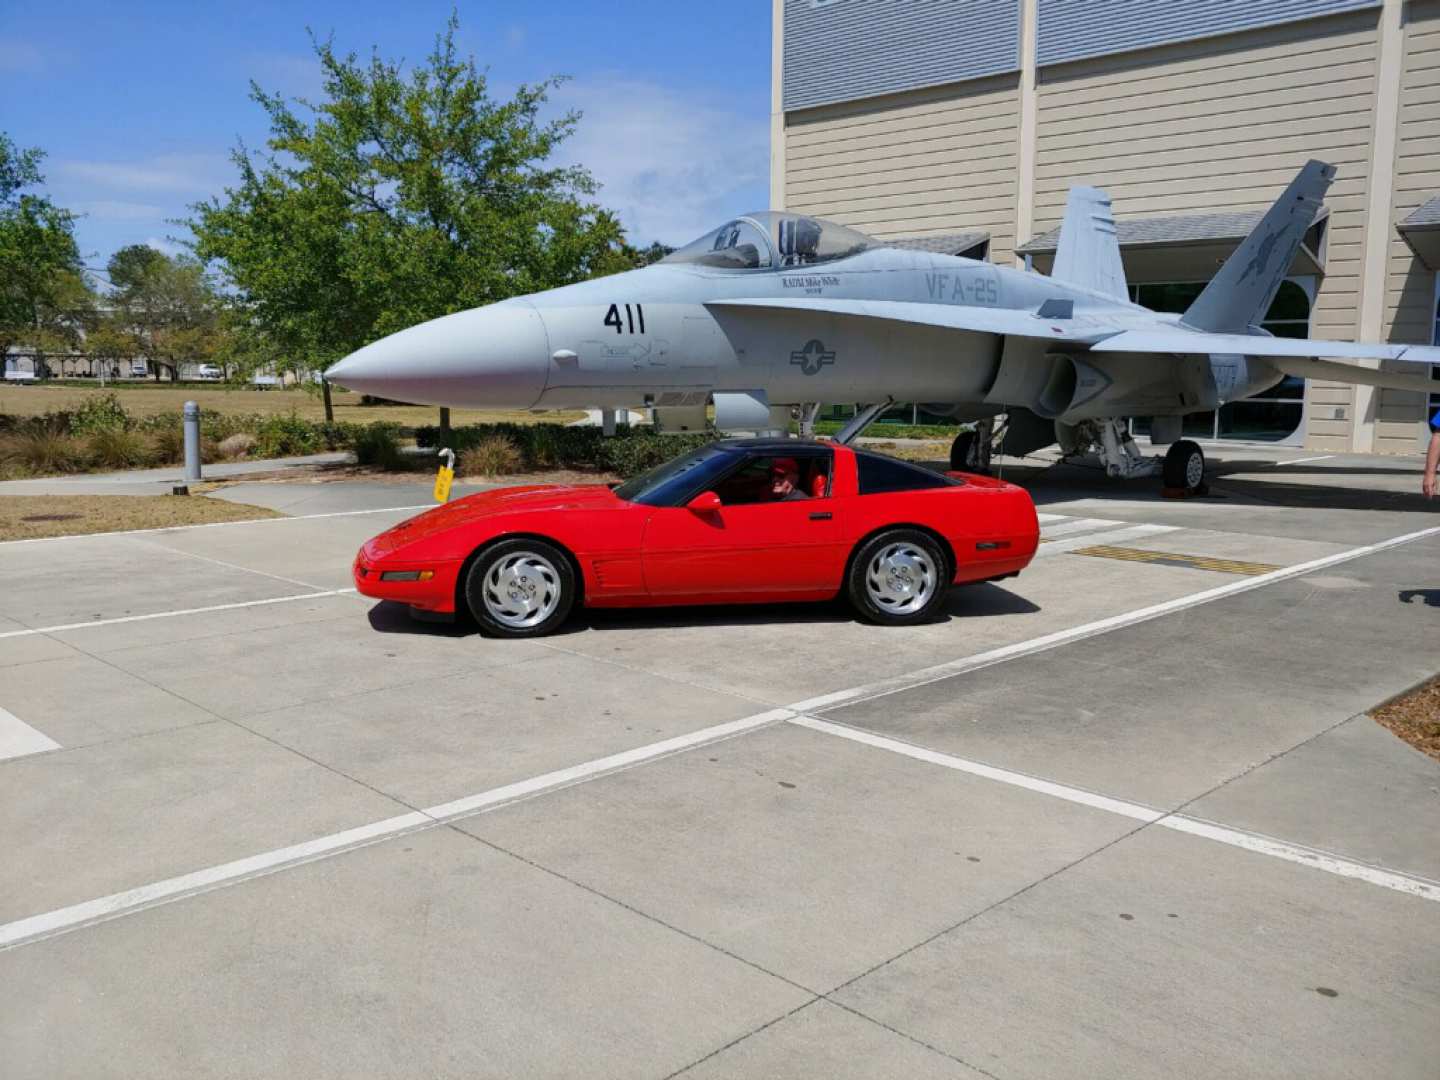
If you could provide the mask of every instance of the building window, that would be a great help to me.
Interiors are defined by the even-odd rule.
[[[1293,435],[1303,421],[1304,379],[1287,375],[1279,384],[1251,398],[1223,404],[1219,410],[1188,415],[1184,418],[1183,429],[1185,435],[1253,441],[1278,441]],[[1304,338],[1309,336],[1311,301],[1309,293],[1298,281],[1283,281],[1262,323],[1262,327],[1277,337]],[[1182,314],[1204,290],[1205,281],[1130,285],[1131,300],[1155,311]],[[1132,427],[1139,432],[1148,431],[1149,419],[1135,421]]]

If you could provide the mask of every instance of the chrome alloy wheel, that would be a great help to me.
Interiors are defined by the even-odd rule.
[[[869,597],[882,611],[897,615],[911,614],[923,608],[936,590],[939,576],[935,563],[923,549],[911,543],[902,542],[886,545],[872,558],[866,572],[866,586]]]
[[[537,625],[553,614],[561,600],[560,576],[555,567],[547,558],[534,552],[520,551],[507,554],[497,559],[486,574],[483,585],[483,602],[489,615],[504,626],[521,629]]]

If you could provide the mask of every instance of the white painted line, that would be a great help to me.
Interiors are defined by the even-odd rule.
[[[544,792],[567,787],[633,766],[782,722],[794,715],[789,709],[774,709],[538,776],[478,794],[277,849],[0,925],[0,951],[40,940],[83,926],[91,925],[378,842],[405,833],[445,824]]]
[[[1047,539],[1072,533],[1094,530],[1106,527],[1122,526],[1128,523],[1115,520],[1089,518],[1071,519],[1064,523],[1048,527],[1042,526],[1041,532],[1042,538]]]
[[[0,760],[9,759],[60,748],[59,744],[0,707]]]
[[[178,555],[230,569],[237,570],[253,575],[266,577],[287,584],[318,591],[321,586],[306,582],[205,555],[162,544],[150,538],[144,540],[152,547],[165,552]]]
[[[808,716],[796,716],[790,723],[829,735],[1084,806],[1288,861],[1440,903],[1440,883],[1347,859],[1340,856],[1182,815],[1163,812],[1146,806],[947,754],[876,734]]]
[[[786,720],[796,715],[790,709],[778,708],[609,756],[482,793],[427,808],[424,812],[437,820],[451,821],[547,790],[569,785],[604,773],[613,772],[641,762],[649,761]]]
[[[789,722],[806,728],[948,768],[1141,821],[1154,822],[1164,816],[1163,812],[1129,802],[936,751],[870,732],[810,716],[797,715]]]
[[[1138,609],[912,672],[794,703],[788,707],[801,712],[814,712],[900,692],[1009,660],[1043,651],[1251,590],[1432,536],[1440,535],[1439,525],[1255,576],[1249,577]],[[1092,541],[1087,538],[1070,542],[1062,541],[1051,547],[1073,542],[1078,546]]]
[[[1067,520],[1069,516],[1063,515],[1037,512],[1037,518],[1040,524],[1044,525],[1048,523]]]
[[[333,596],[356,594],[355,588],[340,589],[310,592],[256,600],[235,602],[208,606],[110,618],[12,631],[0,632],[0,639],[85,629],[89,628],[224,611],[307,600]]]
[[[1274,462],[1273,465],[1291,464],[1306,463],[1331,459],[1337,455],[1331,455],[1323,455],[1293,459],[1288,459]]]
[[[0,547],[12,545],[33,544],[123,536],[155,534],[201,529],[208,529],[322,519],[431,509],[438,504],[429,503],[421,505],[379,508],[350,511],[251,519],[247,520],[203,523],[190,525],[76,534],[62,536],[0,541]]]

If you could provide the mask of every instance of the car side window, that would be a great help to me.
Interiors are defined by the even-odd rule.
[[[894,459],[859,451],[856,455],[858,471],[858,486],[860,495],[919,490],[956,486],[957,481],[927,469]]]
[[[722,505],[731,506],[808,500],[828,496],[830,455],[795,455],[774,454],[749,457],[742,466],[723,479],[711,489],[720,498]]]

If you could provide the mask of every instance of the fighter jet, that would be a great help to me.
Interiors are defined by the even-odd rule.
[[[327,378],[352,390],[431,405],[536,409],[650,407],[661,426],[703,425],[710,404],[719,430],[774,431],[788,427],[793,406],[812,418],[820,403],[865,403],[837,438],[847,443],[892,402],[915,402],[975,426],[955,439],[951,466],[981,471],[988,467],[996,417],[1005,416],[1004,453],[1020,456],[1057,442],[1066,456],[1092,455],[1116,478],[1162,474],[1167,485],[1195,490],[1204,482],[1204,456],[1198,444],[1180,438],[1183,416],[1258,394],[1290,375],[1425,392],[1433,388],[1428,369],[1384,370],[1374,361],[1440,362],[1440,348],[1275,338],[1259,327],[1336,173],[1334,166],[1312,159],[1182,315],[1156,313],[1129,300],[1109,196],[1094,187],[1071,188],[1051,275],[964,258],[892,248],[843,225],[794,213],[765,211],[730,220],[652,266],[505,301],[426,322],[365,346],[328,370]],[[1129,417],[1149,417],[1152,444],[1171,447],[1163,459],[1144,456],[1126,430]]]

